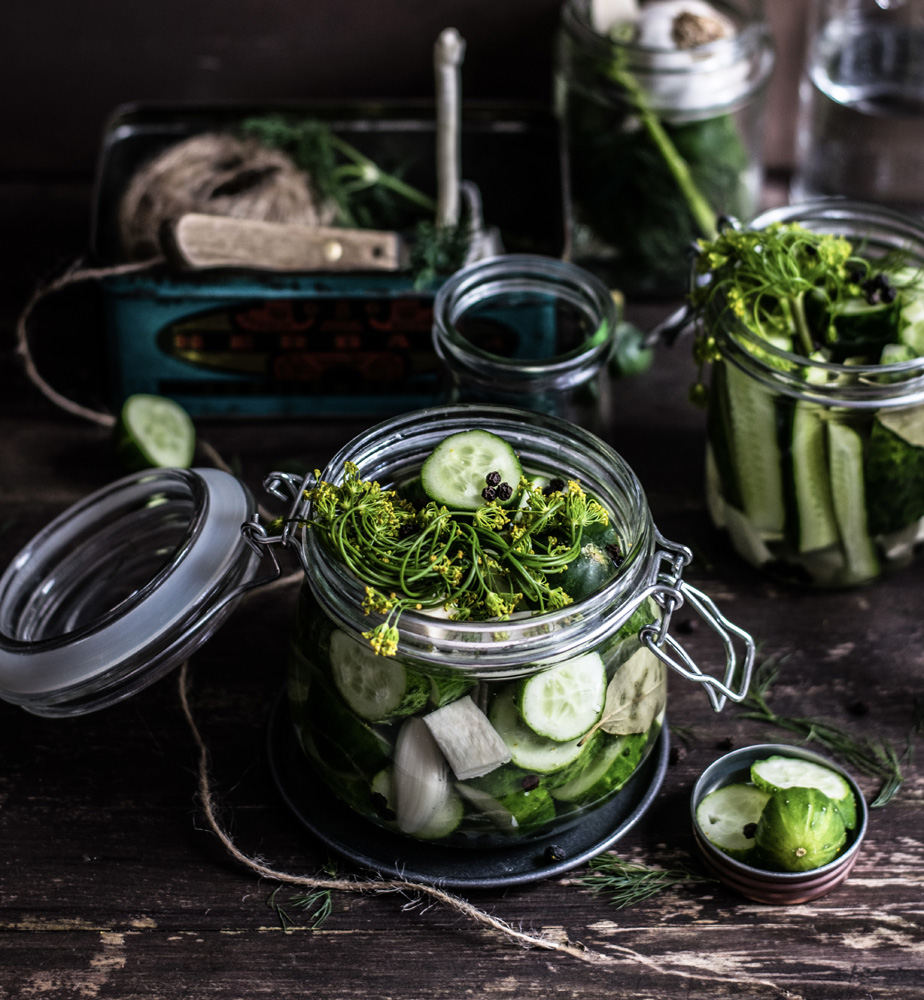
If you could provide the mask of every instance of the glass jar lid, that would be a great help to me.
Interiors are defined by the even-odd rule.
[[[256,508],[249,492],[235,477],[216,469],[155,469],[128,476],[83,499],[56,518],[19,552],[0,579],[0,697],[37,714],[51,716],[80,715],[123,699],[160,678],[198,648],[228,616],[234,603],[254,576],[259,557],[240,530]]]

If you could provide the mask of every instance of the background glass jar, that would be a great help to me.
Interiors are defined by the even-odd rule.
[[[570,245],[566,256],[600,275],[608,284],[629,293],[683,293],[688,275],[688,247],[695,238],[712,233],[717,215],[730,214],[749,219],[756,211],[762,173],[762,126],[765,87],[773,66],[773,47],[761,0],[736,0],[712,4],[717,18],[732,27],[725,36],[688,47],[661,47],[636,41],[636,22],[620,25],[605,35],[593,24],[591,0],[567,0],[563,8],[556,74],[555,97],[567,159]]]
[[[608,426],[611,408],[610,364],[619,339],[628,339],[635,329],[620,325],[620,309],[602,281],[575,265],[553,258],[531,255],[510,255],[481,261],[460,270],[439,289],[434,305],[433,348],[445,366],[445,397],[447,402],[487,402],[515,406],[559,416],[603,436]]]
[[[292,642],[289,699],[295,731],[315,771],[341,800],[376,825],[422,840],[461,846],[488,847],[560,833],[617,796],[651,751],[663,725],[666,690],[666,664],[704,685],[715,707],[744,696],[753,659],[751,639],[720,615],[709,600],[679,578],[691,553],[663,539],[655,529],[640,484],[621,458],[596,438],[555,418],[504,407],[459,406],[407,414],[380,425],[351,442],[330,463],[322,478],[334,484],[342,480],[345,462],[356,463],[360,477],[388,486],[412,481],[427,454],[449,434],[473,427],[489,428],[512,444],[530,475],[574,477],[608,509],[623,557],[611,580],[590,597],[555,612],[488,622],[457,621],[412,611],[401,615],[396,656],[375,656],[363,635],[382,619],[362,612],[365,587],[306,525],[310,515],[300,484],[292,491],[297,503],[286,523],[300,523],[299,550],[306,574]],[[576,704],[591,697],[603,723],[566,739],[554,739],[530,727],[523,711],[524,685],[554,669],[564,678],[597,673],[605,691],[566,690]],[[672,613],[685,599],[721,636],[728,656],[723,680],[702,673],[668,632]],[[469,774],[466,764],[475,747],[498,736],[511,755],[482,773]],[[461,735],[460,764],[434,730],[437,714],[450,708],[455,736]],[[745,644],[743,661],[733,651],[738,639]]]
[[[753,565],[790,582],[823,587],[847,586],[871,581],[887,570],[907,563],[924,537],[924,356],[889,364],[839,364],[814,361],[778,348],[752,332],[726,309],[708,321],[720,357],[713,363],[708,397],[706,479],[708,504],[713,523],[726,530],[736,551]],[[844,201],[821,201],[774,210],[757,217],[751,227],[759,230],[774,222],[796,222],[813,231],[848,237],[865,257],[913,269],[924,268],[924,226],[886,209]]]

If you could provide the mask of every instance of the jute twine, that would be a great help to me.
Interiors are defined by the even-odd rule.
[[[132,178],[120,204],[118,221],[122,254],[126,261],[147,260],[160,253],[162,226],[190,212],[260,221],[299,224],[314,226],[330,221],[330,211],[320,209],[309,179],[285,153],[230,134],[203,133],[173,145],[141,168]]]

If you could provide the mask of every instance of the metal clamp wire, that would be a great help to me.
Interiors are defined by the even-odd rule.
[[[686,679],[700,683],[704,686],[715,712],[721,711],[727,701],[742,702],[749,688],[756,650],[755,644],[750,635],[723,615],[712,600],[699,590],[681,581],[676,591],[666,591],[669,601],[687,601],[719,637],[725,650],[726,666],[722,680],[704,673],[692,659],[680,643],[663,629],[647,626],[640,630],[639,639],[665,663]],[[733,636],[739,638],[744,645],[745,655],[740,667]],[[737,686],[732,687],[737,677]],[[663,649],[666,644],[670,652]]]

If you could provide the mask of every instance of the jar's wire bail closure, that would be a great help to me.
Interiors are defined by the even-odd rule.
[[[263,487],[268,494],[290,505],[286,516],[281,519],[278,533],[273,533],[262,524],[257,514],[241,526],[242,535],[253,550],[259,555],[267,554],[271,558],[277,578],[281,573],[280,563],[273,547],[277,545],[287,547],[293,544],[294,534],[304,519],[308,504],[308,492],[317,480],[312,472],[301,476],[277,471],[269,474],[264,478]]]
[[[640,630],[639,639],[665,664],[686,679],[703,685],[715,712],[720,712],[728,700],[739,703],[747,696],[753,671],[756,648],[753,637],[728,619],[708,596],[682,579],[683,568],[692,561],[692,552],[686,547],[670,541],[656,531],[658,546],[657,557],[665,566],[658,571],[656,582],[639,595],[638,604],[650,595],[664,611],[659,623],[645,626]],[[704,672],[669,630],[673,615],[686,601],[720,638],[725,652],[725,669],[722,680]],[[736,638],[743,647],[743,657],[739,660]]]

